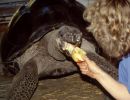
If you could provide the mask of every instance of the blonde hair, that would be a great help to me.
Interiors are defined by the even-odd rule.
[[[90,22],[90,26],[86,28],[88,29],[87,30],[91,32],[100,46],[106,54],[112,57],[118,57],[120,53],[120,55],[124,55],[130,48],[130,4],[128,0],[98,0],[93,3],[93,4],[86,8],[83,15],[84,20]]]

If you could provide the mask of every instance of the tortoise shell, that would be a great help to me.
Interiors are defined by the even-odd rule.
[[[8,32],[5,33],[2,39],[1,49],[2,61],[5,62],[9,62],[11,61],[20,55],[31,45],[35,42],[36,42],[41,38],[48,32],[60,27],[63,25],[69,25],[74,26],[80,29],[83,33],[83,34],[88,33],[85,29],[88,24],[89,26],[89,23],[86,23],[83,19],[82,15],[85,8],[83,5],[78,2],[74,0],[36,0],[32,2],[27,3],[29,4],[24,5],[17,10],[12,18],[12,19],[9,24],[9,28]],[[89,33],[88,39],[90,39],[90,35]]]

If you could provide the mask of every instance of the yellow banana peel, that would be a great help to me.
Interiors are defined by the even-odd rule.
[[[75,46],[69,43],[66,43],[65,46],[65,50],[66,50],[70,53],[72,58],[74,61],[80,63],[78,62],[83,62],[84,60],[85,55],[86,57],[86,52],[80,48],[79,47],[75,47]]]
[[[71,55],[74,61],[80,63],[78,62],[83,62],[84,60],[85,55],[86,57],[86,52],[81,49],[82,48],[76,47],[75,47]]]

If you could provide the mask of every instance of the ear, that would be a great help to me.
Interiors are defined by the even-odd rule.
[[[55,30],[57,31],[53,31],[55,32],[51,34],[53,35],[51,35],[48,43],[48,49],[47,47],[48,51],[48,52],[50,55],[51,56],[55,59],[61,61],[67,60],[66,59],[66,57],[62,54],[58,48],[57,42],[56,41],[58,34],[59,31]]]

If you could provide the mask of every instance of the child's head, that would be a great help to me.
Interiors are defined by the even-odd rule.
[[[86,28],[93,34],[93,35],[98,43],[106,54],[112,57],[118,57],[122,56],[127,53],[130,48],[130,2],[127,0],[97,0],[97,1],[87,8],[86,9],[83,16],[85,20],[91,23],[89,27]]]

